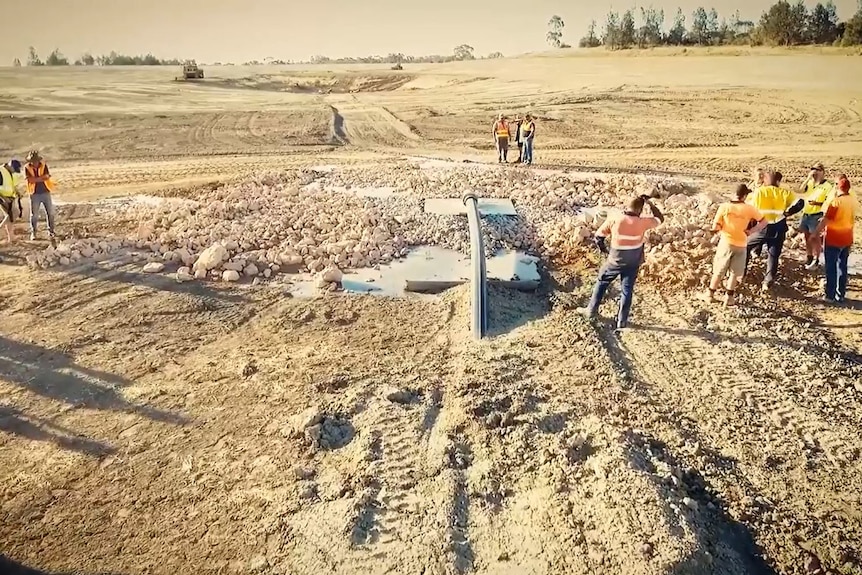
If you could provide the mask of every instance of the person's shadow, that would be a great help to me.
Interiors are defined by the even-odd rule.
[[[29,567],[18,562],[0,553],[0,574],[5,575],[120,575],[116,573],[87,573],[78,571],[62,573],[54,572],[49,572],[36,568]]]

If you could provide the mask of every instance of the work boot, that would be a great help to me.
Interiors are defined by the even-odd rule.
[[[730,307],[735,306],[737,302],[735,294],[736,293],[728,292],[726,296],[725,301],[724,303],[726,307]]]
[[[807,263],[805,267],[808,270],[812,270],[816,269],[819,265],[819,263],[818,258],[814,258],[812,257],[810,262]]]
[[[37,235],[35,232],[31,232],[29,237],[30,241],[36,241],[37,239]]]

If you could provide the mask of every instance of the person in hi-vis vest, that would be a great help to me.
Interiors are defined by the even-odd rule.
[[[494,123],[492,130],[496,146],[498,163],[508,163],[508,152],[510,136],[510,131],[509,124],[503,114],[499,114],[498,118]]]
[[[532,164],[533,158],[533,145],[535,133],[535,122],[533,117],[531,114],[527,114],[521,126],[521,134],[523,142],[522,158],[522,162],[527,165]]]
[[[30,241],[37,239],[37,230],[39,213],[44,206],[49,233],[52,244],[55,240],[55,216],[52,195],[54,184],[47,165],[43,161],[38,151],[33,150],[29,152],[26,158],[27,164],[25,169],[31,208],[30,221]]]
[[[10,244],[14,238],[14,233],[13,228],[15,203],[17,199],[20,217],[20,197],[17,189],[18,181],[21,170],[21,165],[20,161],[14,159],[9,162],[0,166],[0,209],[2,209],[2,220],[0,220],[0,227],[6,231],[7,240]]]

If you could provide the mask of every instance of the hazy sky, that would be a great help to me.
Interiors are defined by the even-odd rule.
[[[160,57],[194,58],[200,61],[240,62],[267,58],[302,60],[318,53],[333,56],[386,54],[392,52],[418,55],[451,53],[453,47],[464,42],[473,46],[478,54],[500,51],[507,55],[547,49],[544,39],[550,15],[559,14],[566,23],[564,39],[574,46],[593,17],[601,25],[610,6],[621,11],[637,3],[564,0],[163,0],[38,0],[33,18],[28,18],[26,11],[31,4],[0,0],[0,5],[11,8],[13,4],[21,8],[14,22],[6,18],[0,38],[0,65],[9,65],[15,56],[24,61],[31,44],[43,58],[56,46],[71,60],[87,50],[96,55],[114,50],[127,54],[152,53]],[[711,5],[728,17],[738,9],[743,19],[755,20],[772,3],[767,0],[715,0]],[[659,0],[651,5],[665,9],[667,28],[679,5],[689,19],[701,0]],[[856,9],[856,0],[835,0],[841,19],[849,18]]]

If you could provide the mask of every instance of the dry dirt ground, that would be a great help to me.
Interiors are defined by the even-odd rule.
[[[573,313],[585,301],[596,267],[589,262],[548,270],[537,294],[493,290],[491,338],[477,343],[468,336],[469,291],[458,288],[438,297],[398,299],[331,294],[308,300],[289,298],[279,287],[182,284],[123,266],[83,265],[57,271],[29,271],[15,262],[26,245],[0,246],[3,311],[0,322],[0,572],[152,574],[245,573],[720,574],[862,572],[862,298],[857,277],[851,280],[851,302],[842,309],[820,305],[816,278],[801,275],[772,297],[750,296],[739,310],[707,306],[663,284],[641,285],[633,312],[638,327],[617,337],[606,323],[591,325]],[[778,167],[793,181],[816,159],[862,182],[862,59],[848,54],[779,53],[550,57],[410,67],[399,73],[372,67],[209,69],[204,83],[177,83],[167,69],[0,70],[0,146],[7,155],[38,146],[58,179],[60,201],[76,202],[123,194],[169,192],[230,180],[261,169],[364,162],[410,154],[489,162],[492,116],[530,111],[538,116],[537,164],[695,175],[721,190],[756,162]],[[83,216],[74,224],[96,233],[111,223]]]

